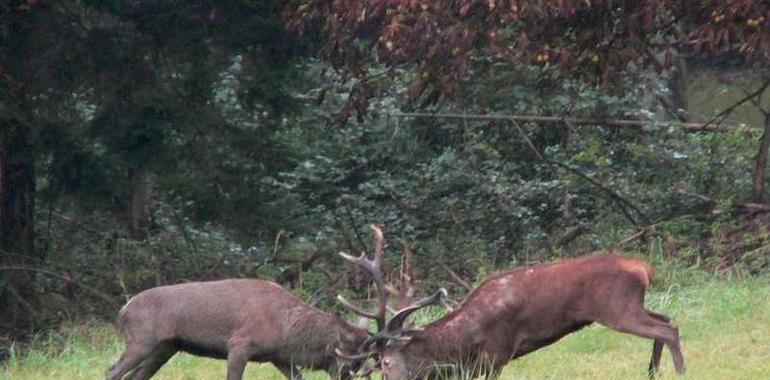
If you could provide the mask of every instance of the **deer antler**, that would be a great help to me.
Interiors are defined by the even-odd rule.
[[[396,336],[404,331],[404,323],[409,316],[420,309],[432,305],[444,304],[444,303],[448,297],[448,292],[445,288],[441,288],[430,296],[422,299],[409,306],[402,309],[388,322],[385,330],[391,335]]]
[[[384,236],[382,231],[376,225],[371,226],[374,236],[374,251],[372,259],[368,259],[364,253],[357,257],[348,254],[344,252],[339,253],[344,259],[356,265],[371,275],[377,288],[379,305],[376,312],[367,312],[355,306],[339,294],[337,298],[340,303],[355,313],[365,317],[373,319],[377,322],[379,332],[386,327],[385,318],[387,307],[388,293],[384,281],[384,274],[382,269],[384,250]]]
[[[382,269],[384,250],[384,234],[378,227],[371,225],[374,237],[374,251],[371,259],[364,253],[357,257],[343,252],[339,253],[341,257],[357,266],[371,275],[377,289],[379,306],[377,310],[372,312],[361,309],[340,295],[336,299],[344,306],[359,315],[377,321],[377,331],[359,345],[356,353],[350,354],[336,349],[335,354],[342,359],[357,362],[363,361],[384,349],[386,343],[393,340],[406,340],[411,339],[402,335],[407,328],[405,322],[410,315],[420,309],[430,305],[443,304],[448,297],[446,289],[442,288],[432,295],[416,302],[412,302],[416,290],[414,273],[411,263],[411,251],[406,243],[402,240],[404,248],[403,255],[402,283],[401,291],[385,284],[385,275]],[[393,318],[386,324],[386,313],[388,309],[388,295],[397,297],[399,310],[394,312]]]
[[[413,302],[416,291],[416,279],[414,273],[414,269],[411,264],[412,252],[406,241],[402,238],[400,241],[403,247],[401,261],[401,271],[400,275],[401,281],[400,290],[392,286],[387,286],[387,291],[395,300],[395,304],[398,309],[389,309],[390,314],[396,314],[399,310],[409,306]]]
[[[387,324],[385,328],[380,330],[368,338],[359,346],[358,353],[354,354],[347,354],[335,348],[335,354],[340,358],[351,361],[359,361],[364,360],[377,353],[378,349],[372,349],[372,346],[394,340],[408,340],[411,338],[400,336],[405,330],[404,323],[411,314],[427,306],[441,304],[447,299],[448,293],[446,289],[442,288],[430,296],[422,299],[407,307],[400,310],[396,314]]]

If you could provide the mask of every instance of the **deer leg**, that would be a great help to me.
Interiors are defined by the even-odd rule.
[[[664,341],[655,338],[653,345],[652,353],[650,363],[648,369],[648,374],[649,378],[654,378],[657,373],[659,373],[659,367],[663,349],[664,345]]]
[[[663,341],[659,339],[655,339],[653,345],[652,353],[648,371],[649,378],[654,378],[655,374],[659,372],[659,367],[663,349],[664,345]],[[646,311],[649,316],[670,325],[670,318],[664,315],[650,311]]]
[[[168,345],[162,345],[155,349],[150,357],[144,360],[140,365],[128,378],[132,380],[146,380],[150,378],[177,352],[174,348]]]
[[[301,380],[303,379],[302,375],[300,371],[296,366],[288,364],[282,363],[273,363],[277,368],[287,379],[292,380]]]
[[[155,344],[150,344],[128,343],[118,362],[111,366],[106,375],[106,380],[120,380],[127,374],[137,368],[143,361],[151,356],[156,346]]]
[[[651,316],[645,309],[639,307],[638,311],[634,311],[624,314],[615,320],[609,321],[599,321],[604,324],[618,331],[624,332],[662,342],[668,347],[672,354],[675,368],[678,373],[683,373],[685,369],[683,356],[681,352],[678,330],[658,317]],[[655,351],[655,344],[653,348]]]
[[[253,352],[246,346],[238,346],[229,348],[227,359],[228,364],[227,371],[227,380],[241,380],[247,364],[248,364],[249,358],[253,356]]]

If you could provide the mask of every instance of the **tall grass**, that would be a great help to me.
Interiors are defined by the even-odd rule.
[[[646,301],[649,309],[667,314],[679,325],[687,369],[684,379],[765,379],[770,373],[770,283],[765,279],[720,279],[694,271],[663,269]],[[571,335],[552,345],[510,363],[502,373],[502,379],[644,379],[652,345],[651,341],[610,330],[604,326],[594,325]],[[122,348],[122,343],[115,333],[114,327],[107,324],[96,324],[38,337],[28,350],[13,349],[10,359],[3,364],[0,379],[101,379],[107,367],[116,360]],[[178,354],[155,377],[161,379],[214,379],[225,378],[225,362]],[[271,365],[251,363],[244,378],[251,379],[283,379]],[[439,309],[429,309],[415,316],[418,325],[434,319],[443,312]],[[667,349],[662,364],[663,378],[676,378]],[[305,377],[312,379],[326,378],[322,372],[315,372]]]

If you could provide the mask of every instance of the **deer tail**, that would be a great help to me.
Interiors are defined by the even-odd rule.
[[[649,287],[653,280],[655,276],[655,272],[651,265],[644,261],[639,260],[631,258],[625,258],[620,261],[621,266],[627,271],[633,274],[640,281],[644,284],[645,288]]]

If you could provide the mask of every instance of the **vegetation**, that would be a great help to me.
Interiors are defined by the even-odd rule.
[[[746,353],[759,326],[733,337],[727,320],[763,321],[754,307],[741,308],[735,300],[766,299],[766,289],[755,281],[770,272],[770,219],[766,173],[770,135],[770,4],[759,0],[613,2],[609,1],[301,1],[262,0],[187,2],[100,0],[12,0],[0,3],[0,356],[10,377],[96,376],[118,348],[109,323],[128,296],[160,284],[229,277],[256,277],[275,280],[325,310],[338,310],[333,295],[364,299],[370,291],[366,277],[348,270],[335,252],[364,250],[368,244],[366,225],[376,222],[388,235],[387,269],[396,274],[402,244],[411,247],[421,294],[445,285],[458,300],[467,292],[462,282],[476,283],[498,269],[615,247],[675,267],[696,267],[704,278],[680,283],[677,272],[664,269],[653,299],[684,325],[706,326],[719,334],[683,337],[693,373],[705,376],[718,372],[714,363],[740,361],[715,354],[733,342]],[[539,354],[513,364],[509,372],[540,378],[580,369],[632,374],[613,367],[644,356],[625,352],[613,335],[594,328],[551,349],[582,364],[578,352],[609,345],[611,358],[598,367],[544,361],[556,355]],[[180,356],[165,372],[209,369],[210,363]]]

